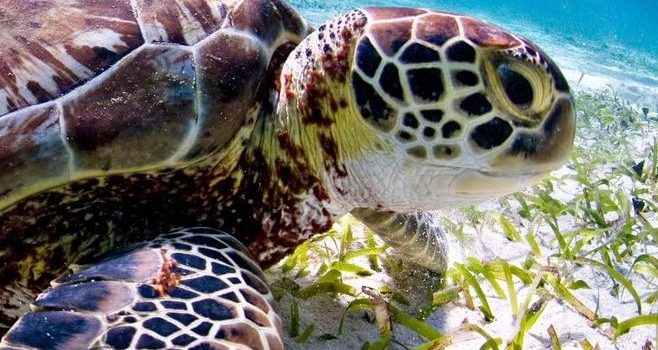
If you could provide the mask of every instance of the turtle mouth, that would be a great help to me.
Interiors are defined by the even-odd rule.
[[[446,182],[445,179],[436,178],[432,180],[431,186],[436,192],[450,193],[463,201],[475,200],[490,199],[510,193],[522,190],[538,183],[543,179],[550,174],[549,170],[540,169],[536,170],[510,171],[500,171],[469,169],[462,169],[462,171],[454,175],[451,179]]]
[[[544,175],[550,173],[550,170],[536,170],[514,171],[511,172],[509,171],[481,170],[476,171],[483,176],[495,178],[504,177],[516,178],[520,178],[531,177],[539,175]]]
[[[547,176],[551,172],[542,170],[532,171],[511,172],[495,171],[485,171],[479,170],[473,171],[465,172],[456,177],[453,183],[457,194],[464,195],[491,195],[498,196],[522,190],[538,183]]]

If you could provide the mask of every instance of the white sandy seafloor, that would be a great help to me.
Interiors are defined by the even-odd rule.
[[[648,106],[653,114],[658,107],[658,78],[633,71],[614,61],[593,61],[588,50],[547,40],[540,44],[558,63],[573,89],[577,91],[602,91],[612,88],[621,97],[641,106]],[[542,315],[525,338],[524,349],[552,349],[547,330],[552,324],[560,338],[563,349],[581,349],[579,342],[584,339],[600,349],[642,349],[649,340],[655,350],[657,329],[654,325],[637,327],[613,341],[607,327],[593,328],[586,319],[567,305],[554,299],[549,301]],[[301,330],[311,324],[315,327],[313,334],[306,343],[302,344],[286,336],[286,349],[360,349],[364,342],[376,342],[379,334],[366,311],[351,311],[346,313],[342,334],[332,340],[322,339],[324,334],[336,334],[347,303],[346,299],[323,295],[299,302]],[[508,300],[498,298],[486,283],[482,283],[496,319],[490,323],[485,321],[481,312],[469,309],[458,300],[435,312],[427,322],[445,334],[455,330],[465,321],[482,326],[493,336],[502,338],[504,346],[515,334],[517,325]],[[625,290],[618,299],[609,293],[614,283],[607,274],[588,267],[567,266],[567,271],[573,271],[575,279],[585,280],[591,289],[572,290],[576,297],[601,316],[616,316],[620,321],[637,315],[637,309],[630,294]],[[526,247],[509,241],[504,237],[498,225],[484,225],[477,232],[473,229],[467,230],[469,244],[458,243],[451,235],[451,263],[464,261],[466,256],[475,256],[484,261],[502,258],[515,263],[523,261],[529,253]],[[425,340],[400,325],[394,328],[395,343],[390,347],[396,349],[411,349]],[[362,285],[376,288],[381,285],[393,283],[385,271],[365,278],[358,278],[344,281],[360,290]],[[449,349],[478,349],[486,341],[475,333],[463,333]],[[548,256],[556,244],[549,229],[540,227],[540,244]],[[656,287],[656,283],[631,277],[643,301]],[[286,327],[290,326],[290,297],[285,297],[278,306]],[[452,213],[445,213],[453,222],[466,222],[456,210]],[[565,197],[574,196],[577,189],[568,185],[561,189]],[[644,313],[657,313],[656,305],[643,304]],[[519,300],[522,301],[528,288],[518,284]],[[496,209],[497,203],[483,203],[485,209]],[[658,255],[657,247],[650,247],[649,254]],[[268,277],[274,279],[281,276],[268,272]],[[653,139],[653,135],[648,135],[642,142]],[[569,172],[565,167],[557,172]],[[418,279],[416,283],[422,284],[424,280]],[[316,269],[311,268],[311,274],[315,273]]]

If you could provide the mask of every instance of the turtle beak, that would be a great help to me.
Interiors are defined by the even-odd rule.
[[[543,170],[520,173],[500,172],[490,172],[473,169],[464,169],[452,177],[439,176],[434,178],[431,182],[431,188],[434,193],[440,193],[444,195],[454,196],[457,202],[470,202],[483,200],[494,199],[505,194],[522,190],[530,186],[537,184],[550,174],[549,170],[541,171]]]
[[[457,194],[470,195],[478,194],[479,195],[485,195],[489,194],[495,196],[518,191],[538,183],[550,174],[548,171],[544,172],[531,172],[520,174],[497,174],[480,171],[474,171],[460,174],[453,183],[454,188]]]
[[[570,96],[561,98],[555,102],[552,109],[538,130],[518,132],[506,152],[502,152],[490,160],[488,168],[492,169],[490,173],[516,173],[550,171],[557,169],[568,161],[575,136],[576,122],[573,101]]]

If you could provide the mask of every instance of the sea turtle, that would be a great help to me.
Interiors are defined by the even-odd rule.
[[[576,132],[572,98],[566,81],[554,63],[534,44],[491,24],[467,16],[410,8],[366,8],[346,12],[314,30],[283,0],[0,0],[0,325],[5,325],[1,349],[171,348],[216,349],[240,348],[281,349],[280,320],[273,310],[260,269],[276,262],[302,241],[329,228],[336,217],[351,212],[407,254],[437,270],[444,268],[444,245],[438,231],[424,223],[422,212],[489,199],[534,183],[566,160]],[[66,273],[68,265],[90,263],[87,269]],[[33,303],[31,312],[26,305],[55,278]]]

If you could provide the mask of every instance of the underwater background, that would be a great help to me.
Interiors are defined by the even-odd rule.
[[[604,77],[608,80],[614,80],[622,95],[650,106],[654,112],[658,107],[658,2],[654,0],[615,1],[611,0],[562,0],[540,1],[513,0],[499,1],[444,0],[289,0],[291,4],[308,20],[316,26],[335,15],[356,7],[369,6],[388,6],[417,7],[465,14],[484,19],[530,39],[544,49],[560,65],[568,79],[570,71],[578,82],[579,75]]]
[[[449,244],[449,268],[439,288],[421,272],[399,267],[399,259],[377,241],[369,230],[353,218],[345,217],[328,232],[304,245],[279,265],[267,271],[285,328],[285,347],[292,350],[393,349],[435,350],[447,349],[656,349],[658,334],[658,0],[551,0],[547,1],[407,0],[288,0],[314,27],[349,9],[367,6],[415,7],[462,14],[483,19],[533,41],[556,62],[574,91],[578,128],[570,162],[539,185],[492,202],[437,212],[434,224],[446,231]],[[383,331],[372,310],[386,304],[392,332]],[[382,294],[367,294],[364,287]]]

